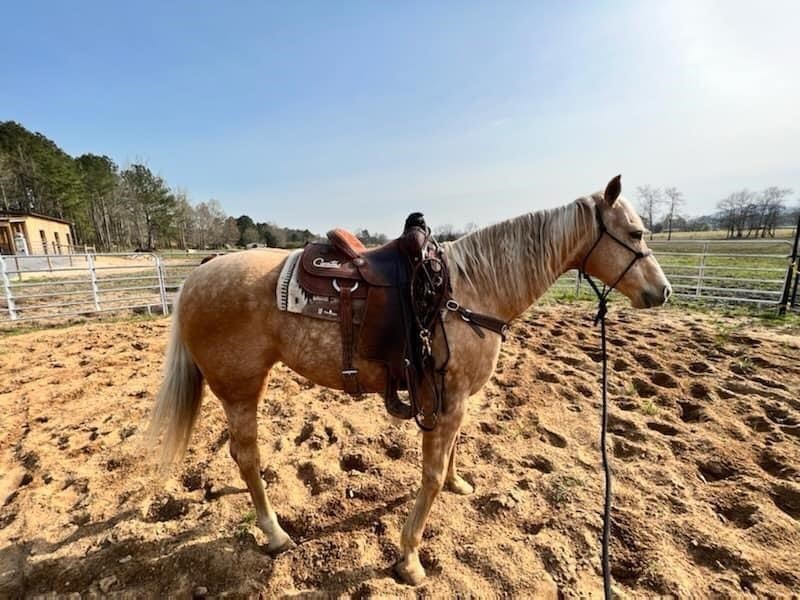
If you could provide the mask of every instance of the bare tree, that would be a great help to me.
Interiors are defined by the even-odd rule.
[[[683,195],[676,187],[669,187],[664,190],[664,193],[667,199],[668,209],[667,217],[668,240],[671,240],[672,228],[674,220],[679,216],[679,212],[678,212],[685,202]]]
[[[732,194],[716,203],[720,213],[720,226],[726,228],[726,238],[733,238],[735,218],[735,211]]]
[[[225,214],[217,200],[212,199],[207,202],[202,202],[195,206],[193,218],[195,239],[193,241],[193,246],[203,249],[208,248],[219,247],[224,243],[223,238],[223,230],[225,219]]]
[[[235,246],[240,237],[240,233],[236,221],[234,217],[230,216],[224,219],[222,230],[222,244],[228,247]]]
[[[178,239],[178,244],[179,248],[184,249],[188,248],[190,237],[195,224],[194,221],[194,211],[188,199],[188,193],[182,189],[178,189],[175,194],[176,199],[175,222],[175,226]]]
[[[652,241],[655,215],[659,208],[664,202],[662,191],[658,188],[654,188],[649,185],[646,185],[637,187],[637,194],[640,208],[647,218],[647,225],[650,232],[650,238]]]
[[[758,213],[758,226],[756,230],[756,236],[760,235],[763,238],[767,236],[774,237],[778,219],[785,207],[784,203],[785,199],[792,193],[791,189],[773,186],[764,190],[761,194],[757,203]]]
[[[756,214],[755,201],[755,194],[746,189],[743,189],[731,194],[719,202],[717,206],[723,212],[722,223],[727,228],[727,238],[739,237],[737,238],[745,237],[746,228],[748,238],[753,228],[754,216]]]
[[[1,151],[0,154],[0,202],[2,202],[2,207],[7,211],[10,207],[8,195],[13,188],[14,180],[13,171],[11,170],[10,161]]]

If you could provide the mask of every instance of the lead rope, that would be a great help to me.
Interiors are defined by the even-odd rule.
[[[611,290],[605,287],[600,291],[594,282],[587,274],[582,274],[598,298],[598,311],[594,320],[594,326],[600,325],[602,376],[601,375],[602,398],[600,444],[605,487],[604,498],[601,560],[604,590],[604,596],[606,600],[611,600],[611,577],[609,563],[610,516],[612,500],[612,475],[608,459],[606,439],[608,415],[607,392],[607,368],[606,329],[607,297]]]
[[[579,273],[590,285],[598,300],[598,311],[594,320],[594,326],[600,325],[602,374],[602,394],[601,429],[600,438],[602,465],[604,473],[605,489],[604,498],[602,544],[601,559],[605,599],[610,600],[612,596],[609,562],[610,519],[612,499],[612,476],[609,464],[606,442],[608,413],[607,388],[607,370],[606,325],[605,318],[607,311],[607,298],[637,261],[652,255],[651,251],[642,252],[631,247],[610,232],[605,226],[600,212],[596,212],[596,216],[598,227],[600,233],[584,258],[579,268]],[[627,266],[611,285],[604,285],[601,291],[586,271],[586,266],[591,255],[604,235],[631,252],[634,256]]]

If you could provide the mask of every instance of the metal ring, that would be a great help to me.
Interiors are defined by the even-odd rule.
[[[332,285],[336,292],[341,292],[341,289],[338,283],[337,279],[334,278],[332,281]],[[347,291],[353,292],[357,290],[359,286],[359,281],[355,281],[353,286]]]
[[[445,305],[448,310],[452,311],[456,311],[460,308],[459,303],[452,299],[448,299]]]

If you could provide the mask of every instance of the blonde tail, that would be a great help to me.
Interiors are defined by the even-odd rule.
[[[163,468],[184,456],[200,407],[203,389],[203,378],[201,373],[181,339],[178,315],[178,298],[175,299],[163,380],[156,401],[147,435],[151,447],[157,444],[159,434],[164,431],[160,455],[160,462]]]

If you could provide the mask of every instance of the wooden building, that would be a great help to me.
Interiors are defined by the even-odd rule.
[[[0,210],[0,253],[9,255],[18,254],[68,254],[72,252],[74,242],[70,222],[62,219],[31,213]]]

